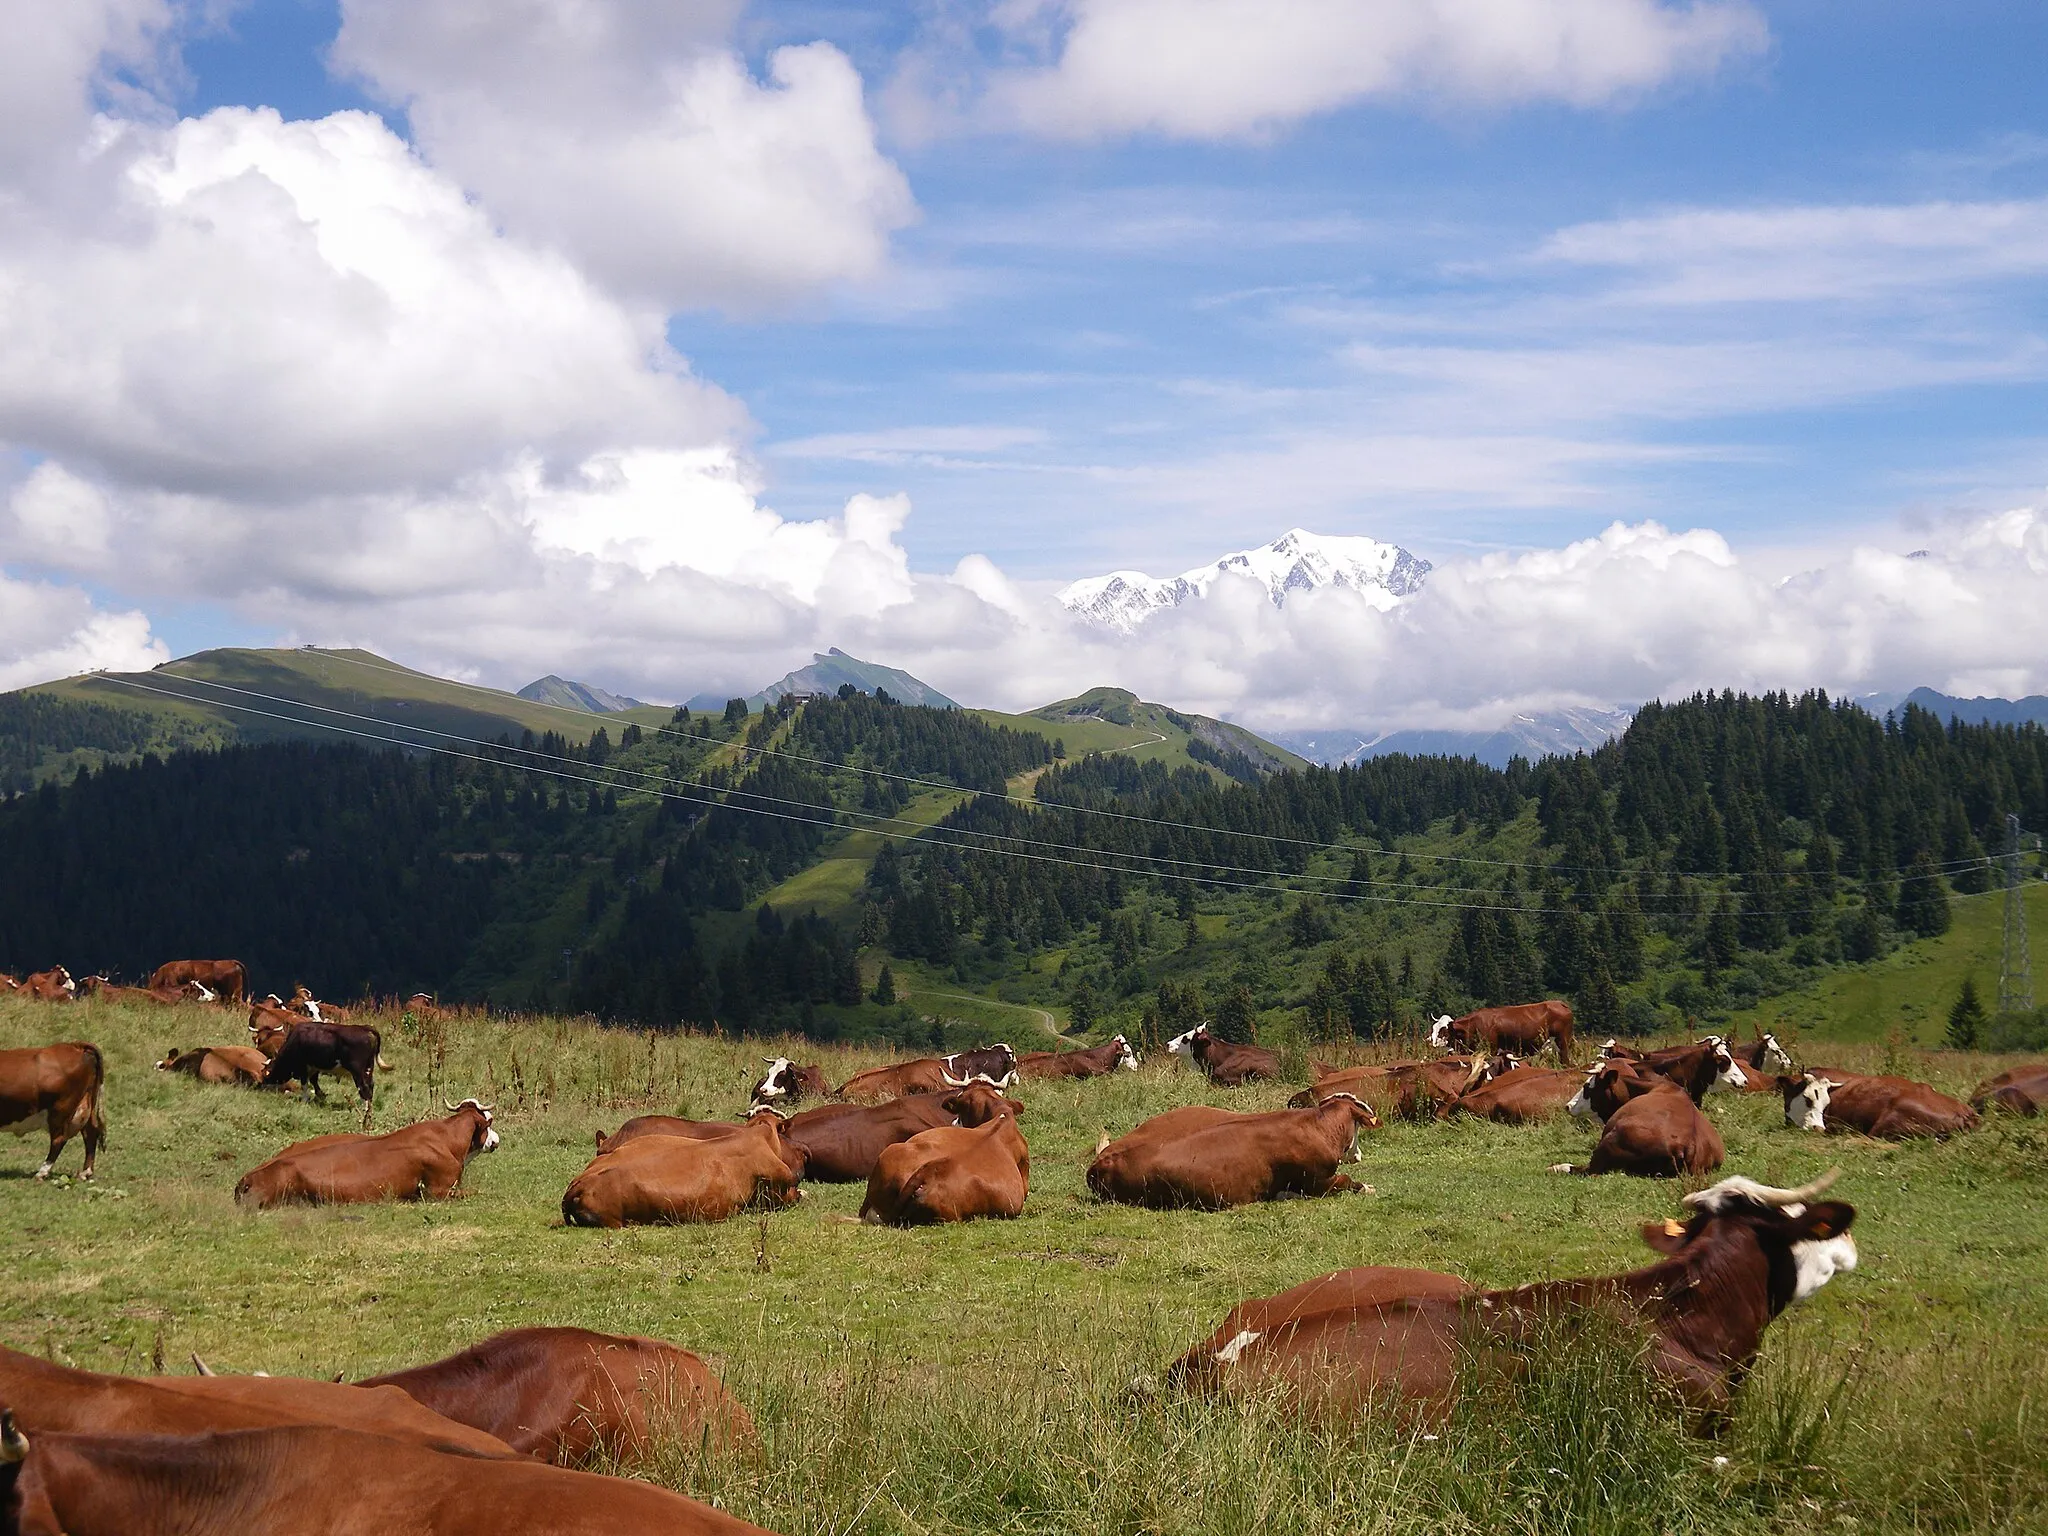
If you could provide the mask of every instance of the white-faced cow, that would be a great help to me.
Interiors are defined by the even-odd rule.
[[[831,1096],[831,1089],[828,1081],[816,1065],[800,1065],[783,1056],[765,1058],[768,1071],[752,1090],[752,1101],[757,1104],[789,1105],[808,1099],[823,1099]]]
[[[60,965],[45,971],[31,974],[23,980],[18,989],[19,995],[35,1001],[48,1002],[69,1002],[75,1000],[79,986],[67,969]]]
[[[1900,1076],[1857,1076],[1845,1082],[1823,1072],[1809,1072],[1798,1078],[1786,1076],[1776,1080],[1784,1098],[1786,1123],[1793,1128],[1817,1131],[1855,1131],[1881,1139],[1942,1138],[1978,1126],[1979,1115],[1967,1105],[1926,1085]]]
[[[1219,1040],[1204,1023],[1170,1040],[1167,1044],[1168,1054],[1185,1055],[1218,1087],[1237,1087],[1251,1081],[1276,1077],[1280,1074],[1279,1058],[1274,1052],[1257,1046]]]
[[[216,960],[180,960],[160,965],[151,974],[148,984],[152,990],[176,990],[188,982],[197,982],[228,1005],[240,1005],[248,996],[246,969],[241,962],[230,959]]]
[[[1856,1268],[1853,1206],[1816,1200],[1835,1178],[1832,1173],[1801,1189],[1773,1189],[1737,1175],[1684,1198],[1688,1219],[1645,1226],[1643,1238],[1664,1259],[1626,1274],[1474,1293],[1454,1276],[1390,1269],[1346,1271],[1234,1309],[1215,1333],[1169,1368],[1171,1386],[1204,1394],[1284,1394],[1309,1413],[1333,1417],[1386,1412],[1440,1422],[1456,1399],[1460,1378],[1483,1366],[1521,1373],[1546,1337],[1569,1337],[1573,1320],[1600,1312],[1627,1320],[1644,1333],[1643,1368],[1716,1425],[1756,1360],[1767,1325],[1788,1306],[1813,1295],[1837,1273]]]
[[[1433,1022],[1427,1039],[1439,1049],[1487,1054],[1502,1050],[1526,1059],[1535,1055],[1548,1043],[1555,1046],[1561,1063],[1571,1065],[1573,1042],[1573,1012],[1569,1005],[1561,1000],[1480,1009],[1456,1018],[1441,1014]]]
[[[1687,1091],[1671,1080],[1626,1061],[1610,1061],[1592,1069],[1581,1091],[1567,1107],[1575,1114],[1594,1114],[1606,1123],[1590,1159],[1586,1165],[1558,1164],[1551,1171],[1597,1175],[1616,1171],[1640,1177],[1673,1177],[1714,1171],[1725,1159],[1725,1143]]]
[[[49,1138],[48,1152],[35,1177],[47,1180],[61,1152],[72,1137],[82,1135],[84,1150],[82,1177],[90,1180],[105,1127],[101,1100],[104,1077],[104,1061],[97,1046],[80,1041],[36,1048],[0,1050],[0,1130],[19,1137],[43,1130]]]
[[[235,1187],[236,1202],[257,1209],[287,1204],[338,1204],[449,1198],[459,1185],[472,1154],[494,1151],[499,1144],[491,1108],[467,1098],[444,1118],[423,1121],[383,1135],[330,1134],[295,1143],[246,1174]]]

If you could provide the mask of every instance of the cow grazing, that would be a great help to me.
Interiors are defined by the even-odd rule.
[[[25,1536],[181,1536],[200,1531],[286,1536],[353,1536],[402,1531],[412,1536],[504,1536],[508,1532],[548,1532],[552,1536],[612,1536],[625,1531],[661,1536],[762,1536],[758,1528],[652,1484],[516,1460],[482,1459],[393,1441],[351,1430],[291,1426],[155,1436],[81,1435],[16,1430],[11,1413],[0,1424],[0,1494],[14,1510],[8,1528]]]
[[[1013,1083],[1018,1060],[1010,1045],[1001,1044],[939,1057],[924,1058],[862,1071],[842,1085],[834,1096],[840,1099],[871,1102],[917,1094],[941,1094],[954,1091],[980,1077],[999,1090]]]
[[[1337,1170],[1340,1162],[1357,1161],[1359,1129],[1380,1124],[1372,1109],[1354,1096],[1339,1095],[1314,1108],[1241,1115],[1200,1106],[1159,1115],[1099,1149],[1086,1174],[1090,1189],[1101,1199],[1160,1208],[1220,1209],[1290,1195],[1319,1195],[1361,1188]]]
[[[78,990],[76,981],[64,967],[58,966],[49,970],[29,975],[19,984],[18,994],[34,1001],[51,1002],[69,1002],[75,1000]]]
[[[186,960],[169,962],[156,968],[151,974],[147,985],[153,990],[176,990],[188,982],[197,982],[228,1005],[240,1005],[248,997],[246,968],[238,960]]]
[[[1798,1078],[1781,1077],[1776,1082],[1784,1098],[1786,1124],[1796,1129],[1857,1132],[1884,1139],[1941,1138],[1976,1127],[1980,1122],[1977,1112],[1955,1099],[1915,1080],[1890,1076],[1859,1076],[1844,1082],[1821,1072],[1809,1072]]]
[[[784,1123],[763,1115],[732,1136],[712,1140],[650,1135],[598,1155],[568,1186],[560,1206],[567,1225],[616,1228],[631,1224],[723,1221],[745,1210],[784,1207],[800,1199],[805,1156],[788,1140]]]
[[[2038,1115],[2048,1104],[2048,1062],[2033,1062],[1998,1074],[1978,1084],[1970,1094],[1969,1105],[1981,1114],[1991,1107],[2026,1116]]]
[[[755,1430],[745,1410],[727,1391],[716,1373],[697,1355],[657,1339],[606,1334],[575,1327],[529,1327],[502,1332],[442,1360],[365,1380],[362,1387],[396,1387],[436,1414],[493,1435],[521,1453],[565,1466],[596,1459],[644,1456],[655,1436],[669,1434],[726,1448],[751,1441]]]
[[[1199,1025],[1167,1042],[1169,1054],[1187,1055],[1216,1087],[1236,1087],[1255,1080],[1277,1077],[1281,1070],[1276,1053],[1260,1047],[1225,1041],[1214,1037],[1206,1025]]]
[[[1571,1065],[1574,1015],[1569,1005],[1559,999],[1542,1002],[1480,1009],[1456,1018],[1443,1014],[1433,1022],[1428,1037],[1431,1044],[1441,1049],[1487,1053],[1503,1050],[1524,1058],[1534,1056],[1547,1043],[1555,1045],[1561,1064]]]
[[[467,1098],[444,1118],[420,1122],[383,1135],[329,1135],[293,1144],[245,1175],[235,1187],[236,1202],[260,1210],[284,1204],[341,1204],[450,1197],[459,1185],[471,1155],[495,1150],[499,1143],[490,1107]]]
[[[941,1126],[884,1149],[870,1178],[860,1214],[868,1223],[904,1226],[992,1218],[1010,1219],[1020,1215],[1028,1195],[1029,1149],[1015,1122],[1025,1108],[979,1082],[943,1100],[942,1107],[980,1122],[974,1126]]]
[[[828,1081],[817,1066],[796,1064],[786,1057],[765,1058],[768,1070],[752,1090],[751,1099],[756,1104],[792,1104],[807,1099],[823,1099],[831,1096],[831,1089]]]
[[[1584,1084],[1584,1074],[1574,1069],[1523,1068],[1497,1076],[1444,1104],[1438,1112],[1438,1118],[1450,1118],[1466,1112],[1500,1124],[1531,1124],[1552,1118],[1563,1112]]]
[[[275,1019],[266,1017],[259,1026],[252,1012],[251,1032],[257,1046],[271,1057],[264,1086],[279,1088],[294,1080],[304,1083],[315,1098],[324,1098],[319,1079],[322,1072],[345,1072],[352,1078],[365,1107],[374,1100],[374,1070],[390,1070],[390,1064],[381,1057],[381,1033],[373,1027],[297,1020],[282,1028]]]
[[[957,1097],[957,1092],[942,1095],[918,1094],[875,1105],[828,1105],[795,1114],[786,1122],[785,1137],[805,1155],[805,1178],[819,1182],[866,1182],[871,1176],[884,1150],[933,1128],[955,1125],[976,1125],[979,1100],[965,1101],[970,1107],[958,1112],[945,1107]]]
[[[202,1047],[194,1049],[171,1049],[165,1058],[156,1064],[156,1070],[187,1074],[203,1084],[261,1086],[270,1062],[255,1047]]]
[[[1620,1315],[1642,1330],[1649,1346],[1639,1357],[1653,1378],[1677,1392],[1688,1406],[1717,1424],[1756,1360],[1766,1326],[1788,1306],[1817,1292],[1835,1273],[1856,1268],[1852,1206],[1817,1200],[1835,1178],[1832,1173],[1801,1189],[1780,1191],[1738,1176],[1684,1197],[1687,1219],[1646,1225],[1643,1238],[1664,1259],[1627,1274],[1471,1293],[1453,1276],[1384,1269],[1350,1271],[1235,1309],[1215,1333],[1169,1368],[1170,1384],[1201,1393],[1284,1391],[1305,1411],[1333,1416],[1385,1411],[1393,1403],[1432,1422],[1443,1417],[1456,1397],[1459,1376],[1479,1364],[1519,1372],[1546,1334],[1590,1314]],[[1324,1286],[1329,1304],[1318,1307],[1313,1289]]]
[[[1594,1114],[1606,1122],[1588,1164],[1576,1167],[1569,1163],[1553,1165],[1552,1171],[1596,1175],[1615,1171],[1642,1177],[1670,1177],[1709,1172],[1719,1167],[1726,1156],[1722,1138],[1685,1089],[1669,1079],[1624,1061],[1609,1061],[1589,1073],[1580,1092],[1567,1107],[1575,1114]]]
[[[93,1178],[97,1151],[106,1133],[101,1098],[105,1067],[99,1047],[83,1041],[35,1048],[0,1050],[0,1129],[18,1137],[44,1130],[49,1139],[48,1151],[35,1176],[40,1180],[47,1179],[65,1145],[75,1136],[83,1136],[84,1162],[81,1178]]]
[[[1136,1071],[1141,1057],[1119,1033],[1100,1046],[1057,1052],[1028,1052],[1018,1058],[1017,1071],[1024,1080],[1044,1080],[1086,1078],[1109,1074],[1121,1068]]]
[[[445,1419],[397,1389],[348,1386],[290,1377],[218,1376],[136,1378],[79,1370],[0,1346],[0,1404],[11,1405],[27,1432],[158,1435],[282,1425],[316,1425],[353,1430],[476,1456],[510,1458],[516,1454],[509,1445],[470,1425]]]

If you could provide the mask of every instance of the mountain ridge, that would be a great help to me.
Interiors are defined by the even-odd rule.
[[[602,688],[549,674],[517,690],[516,697],[533,702],[580,710],[594,714],[615,714],[638,708],[654,707],[632,698],[613,694]]]

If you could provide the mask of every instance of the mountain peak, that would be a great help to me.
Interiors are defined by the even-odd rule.
[[[603,689],[550,674],[533,682],[518,690],[517,696],[530,701],[597,714],[615,713],[641,706],[641,701],[613,694]]]
[[[1074,581],[1057,595],[1067,609],[1102,626],[1129,633],[1158,611],[1205,595],[1225,573],[1245,576],[1262,583],[1275,607],[1284,607],[1289,595],[1334,585],[1356,591],[1383,611],[1419,590],[1432,565],[1396,545],[1363,536],[1322,535],[1297,526],[1266,545],[1229,554],[1173,578],[1155,578],[1138,571],[1118,571]]]

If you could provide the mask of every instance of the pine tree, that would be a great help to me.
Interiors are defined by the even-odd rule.
[[[1624,1020],[1619,994],[1605,956],[1596,952],[1589,967],[1585,984],[1578,994],[1577,1027],[1588,1039],[1607,1038],[1621,1033]]]
[[[1241,983],[1231,988],[1218,1007],[1213,1024],[1214,1033],[1220,1038],[1238,1043],[1253,1043],[1256,1038],[1256,1002],[1249,988]]]
[[[1946,1044],[1954,1050],[1976,1050],[1981,1044],[1987,1020],[1986,1011],[1977,991],[1973,976],[1966,975],[1957,998],[1948,1015],[1946,1034]]]
[[[1855,964],[1877,959],[1884,951],[1883,936],[1876,904],[1867,898],[1842,924],[1841,939],[1844,957]]]
[[[1076,1033],[1086,1033],[1092,1030],[1095,1022],[1097,1007],[1093,986],[1084,978],[1076,986],[1069,1001],[1070,1029]]]
[[[1824,905],[1833,899],[1837,869],[1834,845],[1825,830],[1817,829],[1806,852],[1805,873],[1816,898]]]
[[[1902,883],[1896,906],[1896,920],[1899,927],[1922,937],[1934,937],[1949,930],[1952,920],[1948,899],[1931,856],[1923,849],[1913,860]]]
[[[889,963],[884,962],[878,975],[871,997],[876,1004],[884,1006],[892,1006],[899,1000],[892,968]]]
[[[1715,906],[1708,922],[1703,943],[1704,954],[1709,975],[1713,975],[1733,966],[1738,955],[1739,939],[1736,913],[1733,899],[1724,889],[1717,897]]]
[[[1370,890],[1373,877],[1370,857],[1367,849],[1361,848],[1354,852],[1346,885],[1347,893],[1354,897],[1364,897]]]

